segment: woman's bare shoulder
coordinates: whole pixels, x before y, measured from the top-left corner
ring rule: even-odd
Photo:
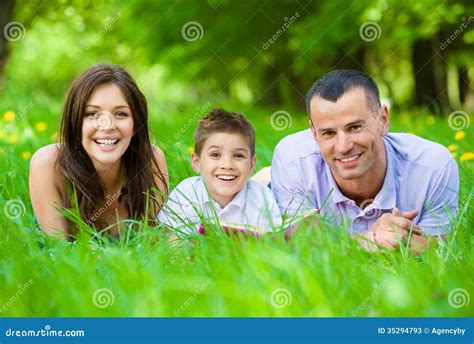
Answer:
[[[30,174],[40,174],[46,177],[48,176],[53,179],[60,185],[62,179],[62,175],[57,169],[56,163],[59,155],[59,151],[60,145],[56,143],[57,144],[52,144],[42,147],[35,152],[32,157],[30,163]]]

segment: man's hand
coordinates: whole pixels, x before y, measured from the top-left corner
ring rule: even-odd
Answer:
[[[383,214],[367,231],[363,232],[359,240],[363,247],[370,251],[377,251],[377,246],[381,246],[393,250],[399,248],[400,244],[405,244],[411,232],[413,235],[412,240],[414,236],[421,236],[421,229],[411,221],[418,215],[418,210],[413,210],[406,212],[400,212],[399,208],[394,208],[391,214]]]

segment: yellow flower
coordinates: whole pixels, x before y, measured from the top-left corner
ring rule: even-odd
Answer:
[[[460,158],[461,161],[468,161],[474,159],[474,153],[470,152],[465,152],[467,153],[463,153]]]
[[[30,159],[31,157],[31,153],[28,151],[26,151],[22,153],[22,158],[26,160]]]
[[[14,144],[15,143],[18,141],[18,136],[15,134],[11,134],[8,138],[8,143]]]
[[[194,152],[194,146],[190,146],[189,148],[188,146],[188,150],[190,154],[193,154]]]
[[[466,136],[465,132],[463,131],[457,131],[455,135],[455,139],[458,140],[460,140]]]
[[[454,144],[449,144],[451,145],[448,145],[447,149],[451,152],[453,152],[457,150],[458,146]]]
[[[51,136],[51,140],[54,142],[57,142],[59,137],[59,136],[58,132],[54,132]]]
[[[428,116],[427,120],[427,124],[431,126],[431,125],[435,124],[436,120],[434,116],[430,115],[431,116]]]
[[[47,128],[47,124],[44,122],[39,122],[35,124],[35,130],[39,132],[44,132]]]
[[[4,121],[9,122],[14,121],[16,116],[15,112],[11,111],[8,111],[4,113],[3,117]]]

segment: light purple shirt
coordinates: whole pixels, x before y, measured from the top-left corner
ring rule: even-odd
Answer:
[[[214,220],[216,217],[221,221],[238,225],[247,225],[265,228],[269,230],[281,226],[282,220],[278,206],[270,189],[267,187],[253,180],[248,180],[244,186],[223,209],[209,195],[201,177],[196,176],[185,179],[171,192],[166,203],[163,207],[158,216],[158,220],[163,223],[174,229],[179,233],[188,233],[197,232],[201,223],[201,218]]]
[[[347,225],[351,234],[359,233],[367,229],[384,213],[390,213],[395,206],[402,211],[417,209],[419,213],[413,222],[419,226],[425,234],[440,235],[450,230],[452,221],[456,214],[458,203],[459,179],[457,164],[447,149],[439,144],[411,134],[391,133],[383,137],[387,159],[387,168],[383,186],[374,199],[372,204],[361,210],[354,201],[343,195],[336,183],[328,166],[323,159],[321,152],[309,129],[288,136],[281,140],[275,149],[272,165],[272,190],[283,215],[290,215],[313,208],[321,208],[322,215],[340,225]]]

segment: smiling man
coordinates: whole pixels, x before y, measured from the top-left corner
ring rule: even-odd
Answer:
[[[272,189],[283,215],[291,215],[314,208],[320,209],[322,215],[338,224],[347,226],[350,234],[359,234],[360,241],[368,250],[373,248],[370,242],[394,250],[405,243],[412,231],[411,245],[412,251],[420,251],[428,246],[427,235],[443,235],[451,229],[451,221],[457,210],[459,181],[457,164],[448,150],[441,145],[410,134],[398,133],[389,133],[389,115],[387,107],[380,103],[378,87],[370,76],[357,71],[342,70],[330,72],[314,83],[307,94],[306,100],[310,129],[286,137],[276,147],[272,164]]]

